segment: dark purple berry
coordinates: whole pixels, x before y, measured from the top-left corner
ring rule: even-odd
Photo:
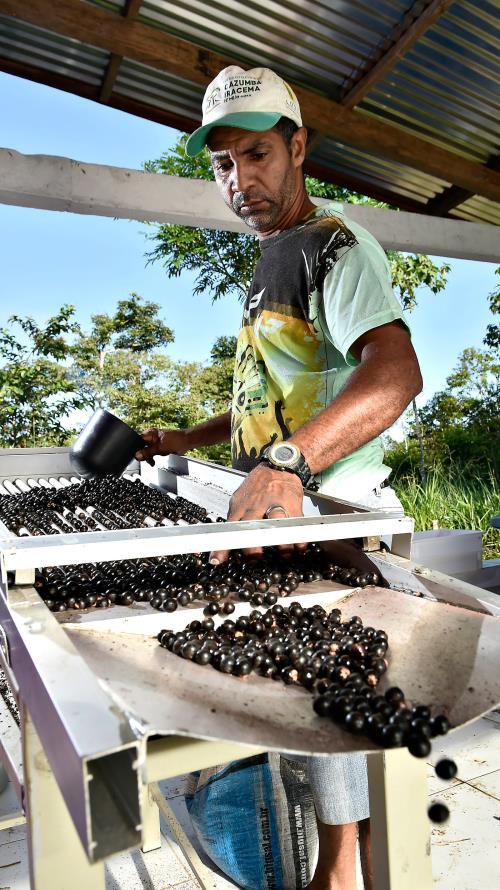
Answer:
[[[445,804],[439,803],[433,803],[428,810],[428,817],[432,822],[437,824],[441,824],[447,821],[449,817],[449,811]]]
[[[457,773],[457,766],[455,762],[450,759],[444,758],[437,762],[435,768],[435,772],[437,776],[443,780],[448,781],[456,777]]]

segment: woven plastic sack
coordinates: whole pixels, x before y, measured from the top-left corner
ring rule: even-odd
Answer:
[[[270,753],[209,768],[190,775],[186,795],[186,804],[197,836],[204,851],[223,873],[244,890],[299,890],[310,884],[316,863],[318,843],[315,810],[304,764]]]

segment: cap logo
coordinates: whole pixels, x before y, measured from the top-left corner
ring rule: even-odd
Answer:
[[[222,100],[220,87],[216,87],[210,94],[206,99],[205,106],[206,113],[207,112],[216,107]]]

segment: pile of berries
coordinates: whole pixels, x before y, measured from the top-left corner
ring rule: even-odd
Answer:
[[[202,665],[209,665],[221,672],[243,677],[253,673],[292,685],[302,686],[313,694],[313,707],[317,715],[331,720],[355,735],[363,734],[382,748],[406,747],[417,758],[429,757],[431,749],[431,739],[447,733],[450,727],[445,714],[432,715],[430,707],[420,704],[413,706],[407,702],[404,692],[397,687],[390,687],[381,695],[376,688],[388,667],[386,656],[389,645],[386,631],[365,625],[358,615],[343,621],[340,610],[336,608],[327,613],[320,605],[305,607],[294,601],[287,608],[277,602],[264,612],[255,610],[234,620],[226,618],[215,628],[214,616],[220,612],[225,616],[233,610],[214,602],[205,607],[204,619],[191,621],[182,631],[164,629],[157,635],[160,645],[176,655]],[[443,804],[434,804],[428,813],[434,821],[444,821]],[[444,779],[449,761],[442,761],[439,768]]]
[[[36,536],[76,532],[87,532],[105,529],[110,530],[176,524],[180,522],[191,524],[212,522],[205,509],[181,497],[176,498],[155,488],[144,485],[140,480],[132,481],[120,477],[107,476],[98,477],[58,489],[37,487],[26,493],[0,498],[0,518],[11,531],[22,536],[31,535]]]
[[[154,609],[170,613],[197,601],[206,601],[213,610],[212,614],[217,614],[216,604],[229,598],[237,601],[248,602],[255,607],[275,605],[279,596],[288,596],[303,584],[322,580],[339,582],[348,586],[386,585],[376,572],[361,572],[356,568],[343,568],[334,564],[319,544],[313,543],[304,551],[297,551],[290,559],[274,548],[267,548],[260,560],[247,560],[240,551],[232,551],[226,564],[216,566],[209,563],[209,553],[189,554],[63,567],[56,566],[42,569],[36,573],[35,586],[49,608],[55,612],[71,609],[106,608],[115,604],[131,606],[136,602],[148,602]],[[231,601],[227,605],[231,612],[234,607]]]

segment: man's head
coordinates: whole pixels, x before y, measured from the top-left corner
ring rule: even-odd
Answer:
[[[192,157],[208,145],[217,184],[227,205],[255,231],[262,234],[274,231],[303,193],[302,163],[304,159],[307,133],[302,124],[298,102],[291,88],[273,72],[264,68],[252,69],[246,72],[235,66],[224,69],[208,87],[203,102],[203,124],[188,140],[186,150]]]

